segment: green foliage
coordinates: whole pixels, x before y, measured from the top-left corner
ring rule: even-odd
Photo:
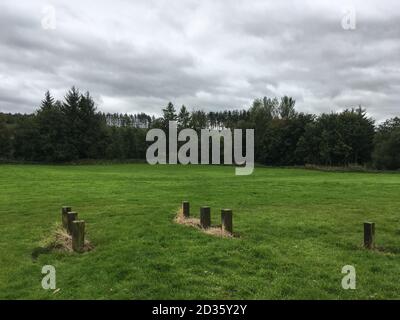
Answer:
[[[168,131],[169,123],[169,121],[176,121],[178,117],[176,113],[176,111],[173,104],[170,101],[165,109],[162,109],[163,116],[162,117],[162,125],[164,130],[167,131]]]
[[[203,129],[207,128],[208,124],[207,114],[203,111],[202,110],[198,110],[191,113],[190,127],[198,132],[200,132],[201,129]]]
[[[0,120],[0,159],[10,159],[12,155],[12,142],[11,138],[12,136],[10,128],[7,125],[1,118]]]
[[[66,149],[70,151],[68,152],[69,160],[84,159],[92,158],[94,159],[104,157],[106,146],[106,127],[102,117],[96,111],[95,103],[88,92],[84,95],[80,94],[79,90],[74,87],[66,94],[65,101],[62,105],[62,109],[64,117],[64,122],[66,130],[66,134],[64,136]]]
[[[57,162],[62,162],[83,159],[97,159],[104,158],[107,145],[107,127],[102,115],[96,111],[95,103],[88,92],[84,95],[80,94],[79,90],[74,87],[66,94],[64,102],[56,101],[47,91],[39,109],[34,115],[19,117],[15,120],[16,129],[13,137],[9,139],[13,142],[14,156],[16,159],[32,161]]]
[[[182,106],[179,113],[177,118],[178,120],[178,126],[180,129],[184,129],[189,127],[191,119],[190,114],[187,110],[187,109],[183,104]]]
[[[307,125],[304,135],[300,138],[297,150],[297,154],[304,158],[305,162],[310,164],[335,165],[364,164],[371,162],[371,154],[373,149],[374,127],[374,121],[366,116],[365,110],[358,108],[359,109],[346,110],[341,113],[322,114],[314,122]]]
[[[200,129],[255,129],[255,161],[268,165],[297,165],[310,164],[331,166],[370,165],[383,169],[399,169],[398,129],[400,120],[396,118],[388,121],[379,127],[375,136],[374,120],[368,117],[365,110],[360,107],[338,113],[316,115],[299,113],[295,109],[295,100],[291,97],[255,99],[248,110],[229,110],[205,113],[202,109],[189,112],[183,104],[178,114],[170,101],[162,111],[162,117],[156,118],[143,113],[135,114],[106,114],[98,112],[93,99],[88,92],[82,95],[77,88],[73,87],[67,93],[63,102],[57,101],[47,92],[38,111],[33,115],[12,115],[0,114],[0,158],[48,162],[61,162],[85,159],[145,159],[147,144],[144,137],[150,128],[162,128],[168,134],[168,121],[178,121],[178,131],[189,127],[200,133]]]
[[[298,114],[293,113],[289,116],[282,119],[275,118],[268,125],[265,132],[261,152],[264,156],[260,160],[264,163],[270,165],[299,165],[304,164],[304,160],[297,151],[297,147],[306,130],[307,125],[313,123],[314,117],[311,115],[307,115],[302,113]]]
[[[281,98],[281,101],[279,107],[279,116],[283,119],[288,119],[292,118],[296,115],[295,106],[295,100],[290,97],[286,96],[285,96]]]
[[[67,132],[67,125],[60,102],[55,102],[48,91],[40,108],[36,114],[36,120],[39,130],[39,137],[40,155],[39,160],[50,162],[66,161],[70,159],[66,151],[65,143]]]
[[[143,159],[146,152],[147,147],[146,140],[146,132],[140,128],[128,127],[112,127],[108,129],[108,141],[106,149],[106,159],[117,159],[121,160],[128,159]]]
[[[400,118],[395,118],[388,120],[379,127],[374,141],[375,145],[375,149],[373,154],[373,158],[375,166],[380,169],[389,169],[394,170],[400,168]]]
[[[14,143],[14,155],[15,159],[20,160],[33,161],[37,161],[41,159],[40,144],[40,129],[37,121],[34,116],[21,117],[16,124],[16,127],[13,141]]]

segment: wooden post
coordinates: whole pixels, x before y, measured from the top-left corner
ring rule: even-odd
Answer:
[[[371,222],[364,222],[364,244],[365,248],[370,249],[372,249],[374,246],[375,232],[375,223]]]
[[[78,213],[76,212],[69,212],[67,215],[68,221],[67,226],[67,230],[69,234],[72,234],[73,222],[74,221],[78,219]]]
[[[85,227],[85,221],[81,220],[76,220],[72,222],[72,247],[74,251],[79,252],[83,252],[84,250]]]
[[[72,211],[72,208],[70,207],[65,206],[63,207],[62,208],[62,224],[63,228],[67,229],[68,223],[68,213]]]
[[[202,228],[209,228],[211,225],[211,216],[210,207],[204,206],[200,208],[200,223]]]
[[[187,218],[190,216],[190,206],[189,201],[183,201],[182,204],[182,209],[183,215],[186,219]]]
[[[230,209],[222,209],[221,212],[221,217],[222,231],[226,231],[230,233],[234,232],[233,231],[232,214],[232,210]]]

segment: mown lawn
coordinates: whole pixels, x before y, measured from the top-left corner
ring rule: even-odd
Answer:
[[[320,172],[311,170],[256,168],[252,176],[234,176],[234,168],[218,166],[152,166],[144,164],[124,165],[52,166],[0,165],[0,299],[260,299],[366,299],[399,298],[400,292],[400,174],[390,174]],[[41,254],[34,260],[32,254],[60,220],[60,208],[64,205],[71,205],[87,223],[88,238],[95,246],[95,250],[82,254],[55,252]],[[192,228],[175,224],[173,219],[181,201],[190,199],[192,214],[197,216],[200,205],[211,205],[213,223],[220,224],[220,207],[230,207],[234,214],[234,230],[240,234],[240,238],[224,239],[211,236]],[[41,267],[47,264],[55,265],[57,272],[57,292],[43,290],[41,286]],[[375,221],[378,250],[368,251],[362,248],[364,220]],[[341,286],[341,270],[344,265],[354,265],[357,272],[357,290],[343,290]]]

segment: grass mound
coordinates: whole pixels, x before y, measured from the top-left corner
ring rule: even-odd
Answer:
[[[61,225],[57,224],[52,231],[50,235],[42,240],[39,247],[34,249],[32,253],[32,257],[35,261],[39,255],[54,252],[52,251],[65,252],[73,252],[72,245],[72,237]],[[89,241],[85,239],[84,249],[83,252],[87,252],[94,249],[94,247]]]

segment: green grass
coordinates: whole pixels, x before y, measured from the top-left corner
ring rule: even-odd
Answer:
[[[400,260],[400,174],[318,172],[309,170],[257,168],[252,176],[234,176],[234,168],[219,166],[152,166],[144,164],[131,165],[53,166],[0,165],[0,299],[284,299],[378,299],[399,297]],[[56,222],[60,221],[60,208],[64,205],[71,205],[87,223],[88,237],[95,246],[93,251],[82,254],[59,252],[44,253],[33,259],[32,254],[52,231]],[[219,224],[220,208],[229,207],[234,211],[234,230],[240,234],[240,239],[222,239],[205,234],[196,229],[172,223],[181,200],[190,200],[192,213],[197,217],[200,205],[211,205],[213,223]],[[55,265],[57,272],[57,286],[61,290],[54,294],[41,288],[41,267],[47,264]],[[364,220],[376,221],[377,244],[381,250],[369,251],[362,248]],[[341,286],[341,270],[344,265],[355,265],[357,273],[357,290],[343,290]]]

